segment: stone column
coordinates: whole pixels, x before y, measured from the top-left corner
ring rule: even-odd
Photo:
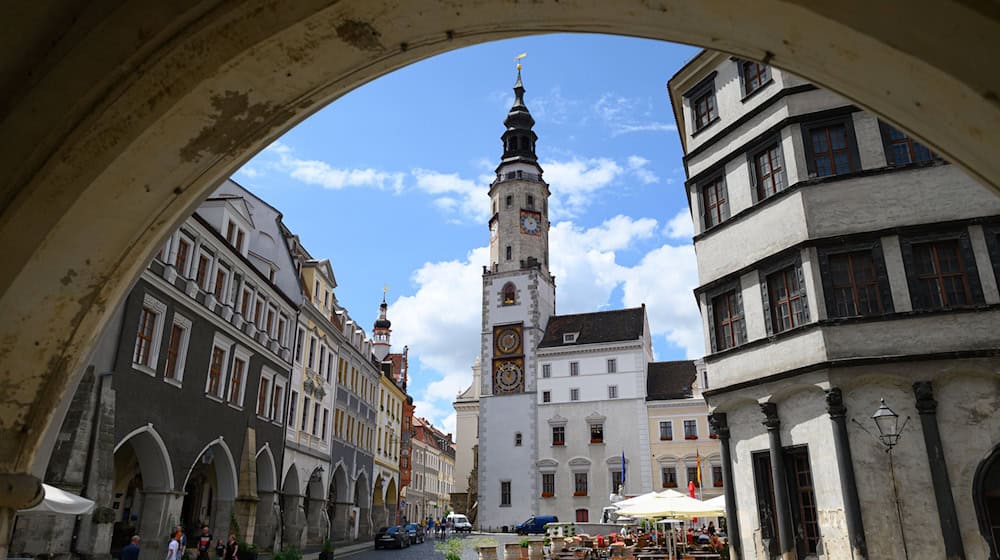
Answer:
[[[846,420],[846,411],[841,390],[837,388],[831,388],[826,393],[827,410],[830,417],[833,429],[834,443],[840,478],[848,536],[854,560],[864,560],[868,558],[866,541],[857,486],[853,466],[853,461]]]
[[[257,451],[255,428],[246,427],[242,456],[240,460],[238,482],[238,493],[234,507],[234,511],[240,533],[237,537],[245,542],[254,542],[254,534],[256,527],[256,517],[259,498],[257,492],[256,451]]]
[[[254,531],[254,542],[260,550],[272,550],[275,538],[277,519],[275,513],[275,503],[276,493],[269,491],[258,491],[259,501],[257,505],[255,526]]]
[[[137,532],[141,539],[140,560],[162,560],[166,555],[166,537],[180,518],[180,513],[183,502],[184,494],[170,490],[160,490],[150,489],[142,491],[142,506],[140,511]],[[225,527],[228,531],[228,522]]]
[[[44,498],[44,492],[41,485],[41,480],[31,475],[18,473],[14,474],[0,473],[0,560],[6,560],[8,555],[9,547],[13,529],[14,518],[18,510],[34,506]]]
[[[709,417],[709,421],[714,428],[720,441],[726,511],[726,517],[727,533],[731,548],[731,560],[740,560],[742,556],[742,544],[740,537],[735,485],[735,481],[733,473],[731,449],[730,444],[730,430],[728,426],[727,415],[723,413],[712,413]]]
[[[297,494],[283,494],[283,501],[284,505],[283,512],[283,548],[294,547],[301,549],[303,546],[304,529],[306,525],[306,519],[303,502],[304,496]]]
[[[933,399],[933,387],[931,381],[923,381],[912,384],[916,401],[916,407],[920,415],[922,429],[939,517],[946,555],[949,560],[964,559],[965,555],[945,458],[936,417],[937,402]]]
[[[334,505],[334,517],[331,521],[332,527],[333,540],[340,542],[348,540],[349,536],[350,508],[354,505],[349,502],[336,502]]]
[[[309,546],[316,545],[321,545],[323,541],[327,538],[327,533],[324,512],[326,505],[325,499],[307,498],[306,514],[307,528],[306,544]]]
[[[359,507],[359,521],[358,540],[361,541],[369,540],[372,536],[371,525],[371,508]]]
[[[774,489],[775,509],[777,515],[780,551],[782,560],[797,560],[797,553],[793,530],[786,471],[780,433],[780,420],[778,416],[776,404],[771,402],[759,404],[765,416],[764,425],[767,429],[769,439],[771,472]]]

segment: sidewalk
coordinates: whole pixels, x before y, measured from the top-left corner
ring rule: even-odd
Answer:
[[[335,546],[334,553],[334,559],[346,558],[360,552],[373,549],[373,542],[362,542],[349,545],[343,545]],[[318,560],[319,556],[319,551],[314,551],[312,552],[304,552],[302,558],[304,560]]]

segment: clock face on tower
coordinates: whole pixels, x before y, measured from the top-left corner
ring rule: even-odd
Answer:
[[[496,349],[498,355],[512,355],[521,354],[521,339],[520,326],[502,327],[496,331]]]
[[[541,214],[537,212],[524,211],[522,210],[520,214],[520,228],[522,233],[533,235],[538,235],[541,233],[542,225],[542,221]]]
[[[513,360],[498,360],[494,362],[494,392],[499,393],[513,393],[522,391],[524,381],[523,360],[519,359]]]

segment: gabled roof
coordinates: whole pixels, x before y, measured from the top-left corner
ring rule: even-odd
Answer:
[[[556,315],[549,318],[543,338],[539,346],[540,348],[638,340],[643,337],[645,320],[645,307],[569,315]],[[576,342],[564,342],[564,334],[577,333]]]
[[[647,373],[647,401],[691,398],[693,394],[692,388],[697,378],[697,371],[694,361],[688,360],[681,361],[652,362],[648,364]]]

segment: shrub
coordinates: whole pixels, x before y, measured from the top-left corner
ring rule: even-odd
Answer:
[[[446,560],[461,560],[462,542],[457,538],[452,537],[443,542],[440,542],[435,545],[435,550],[440,553],[443,554]]]

